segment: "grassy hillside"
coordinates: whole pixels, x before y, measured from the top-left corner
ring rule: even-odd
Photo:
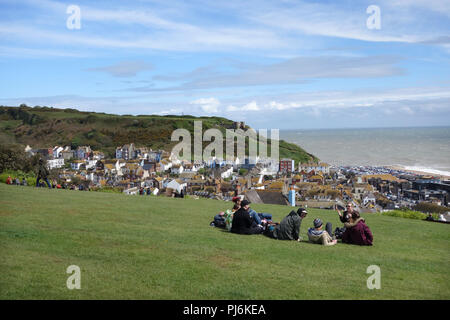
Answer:
[[[90,145],[96,150],[104,151],[112,158],[115,154],[115,147],[134,142],[138,146],[143,146],[170,151],[177,142],[170,142],[173,130],[180,128],[188,129],[193,135],[195,120],[201,120],[203,131],[214,127],[225,133],[225,129],[232,128],[233,121],[219,117],[170,116],[146,115],[133,116],[129,115],[122,116],[110,114],[90,112],[83,112],[73,109],[60,109],[44,107],[6,107],[0,106],[0,144],[18,143],[24,145],[28,144],[34,147],[47,147],[57,145],[71,145],[75,148],[81,145]],[[316,161],[317,158],[296,145],[280,140],[280,158],[289,157],[298,162]],[[205,147],[210,142],[204,142]]]
[[[0,299],[450,299],[450,292],[448,267],[450,260],[450,234],[448,225],[377,215],[364,215],[374,235],[374,247],[364,247],[340,244],[333,247],[325,247],[304,242],[291,242],[272,240],[261,235],[253,236],[236,235],[208,226],[214,214],[230,207],[230,203],[213,200],[177,199],[146,196],[131,196],[91,192],[40,189],[0,184]],[[301,228],[301,236],[306,238],[306,231],[316,216],[337,225],[337,213],[311,209]],[[378,265],[381,269],[381,290],[369,290],[366,286],[367,277],[366,270],[369,265]],[[70,265],[78,265],[81,269],[81,290],[68,290],[66,268]],[[275,221],[280,221],[290,210],[289,206],[253,205],[257,211],[273,213]]]

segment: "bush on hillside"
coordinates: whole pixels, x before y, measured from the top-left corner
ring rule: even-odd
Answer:
[[[393,210],[391,211],[383,212],[382,215],[397,217],[407,218],[412,219],[417,219],[421,220],[426,219],[427,215],[424,213],[418,211],[408,210]],[[433,218],[438,219],[438,218],[437,214],[433,214]]]
[[[438,205],[433,203],[422,202],[418,204],[412,209],[425,213],[436,213],[441,214],[450,211],[450,208],[443,206]]]

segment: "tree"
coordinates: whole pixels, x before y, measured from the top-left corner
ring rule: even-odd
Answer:
[[[248,170],[243,168],[240,168],[239,171],[239,175],[244,176],[248,173]]]
[[[6,170],[20,170],[26,172],[32,171],[34,167],[37,163],[39,156],[37,155],[30,157],[26,154],[20,146],[16,145],[0,145],[0,173]]]

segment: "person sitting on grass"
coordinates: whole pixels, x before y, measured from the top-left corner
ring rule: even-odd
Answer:
[[[250,216],[249,212],[249,208],[250,202],[246,200],[242,200],[240,209],[235,212],[232,221],[232,225],[230,231],[233,233],[250,235],[251,234],[259,234],[263,232],[263,228],[259,226],[254,222]]]
[[[323,225],[322,220],[318,218],[313,221],[314,228],[309,228],[308,231],[308,237],[310,242],[318,244],[322,244],[326,246],[331,246],[336,244],[338,240],[333,240],[331,236],[332,234],[332,225],[329,221],[326,224],[325,230],[323,230]]]
[[[350,201],[346,206],[346,209],[342,214],[338,208],[337,211],[341,222],[345,224],[345,223],[349,222],[350,219],[353,212],[358,212],[352,208],[354,207]],[[337,227],[335,231],[335,237],[338,239],[342,239],[342,235],[343,235],[346,229],[345,227],[340,227],[342,228]]]
[[[371,246],[373,243],[373,236],[370,229],[365,223],[365,219],[360,217],[358,212],[354,211],[351,216],[350,221],[344,224],[346,229],[342,237],[342,242],[344,243],[360,245],[366,245]]]
[[[241,204],[241,201],[244,200],[240,197],[242,196],[236,196],[232,198],[232,201],[236,204],[234,205],[238,205],[240,208]]]
[[[299,235],[300,231],[301,222],[307,216],[307,212],[304,208],[299,208],[296,213],[293,209],[278,225],[272,226],[274,225],[269,225],[265,232],[265,235],[272,238],[280,240],[291,240],[302,241]]]
[[[226,224],[225,223],[225,213],[223,212],[221,212],[214,216],[214,219],[213,222],[209,225],[220,228],[225,228]]]
[[[257,225],[262,226],[263,223],[270,222],[272,221],[272,216],[271,214],[263,213],[258,213],[254,210],[250,208],[249,209],[249,213],[251,217],[255,222]],[[240,207],[241,205],[241,201],[243,200],[241,196],[236,196],[232,198],[232,200],[235,204],[236,205]]]
[[[225,215],[225,228],[229,231],[231,230],[233,217],[235,212],[240,209],[240,205],[235,204],[231,210],[226,210]]]

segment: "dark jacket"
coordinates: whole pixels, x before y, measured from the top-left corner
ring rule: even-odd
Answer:
[[[371,246],[373,243],[373,236],[369,228],[365,223],[364,218],[358,218],[355,222],[351,223],[345,223],[346,229],[342,237],[342,242],[344,243],[362,245],[367,245]]]
[[[259,228],[250,216],[249,212],[244,209],[245,208],[241,208],[233,214],[232,226],[230,232],[236,233],[239,234],[257,234],[262,232],[262,228]]]
[[[46,179],[47,178],[49,173],[47,168],[46,168],[44,164],[39,164],[38,172],[38,176],[39,178]]]
[[[295,211],[291,211],[280,223],[280,224],[276,226],[273,232],[273,237],[280,240],[298,240],[302,218]]]
[[[340,221],[343,223],[347,223],[349,222],[349,218],[347,218],[348,211],[347,210],[343,212],[342,216],[340,216]]]

